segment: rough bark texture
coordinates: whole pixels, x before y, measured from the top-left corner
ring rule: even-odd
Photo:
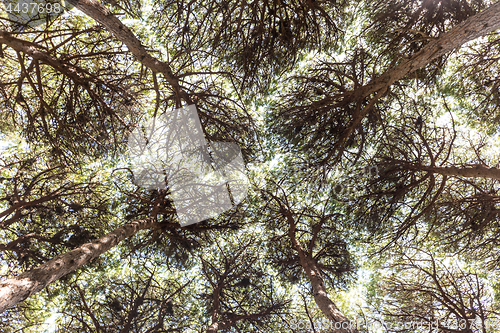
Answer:
[[[343,135],[339,139],[325,159],[324,163],[328,162],[338,148],[342,152],[345,143],[364,118],[369,112],[374,103],[385,93],[392,84],[418,69],[430,64],[434,60],[459,47],[466,43],[496,30],[500,28],[500,2],[497,2],[485,10],[469,18],[449,31],[436,38],[411,57],[405,59],[395,67],[389,69],[366,85],[346,94],[345,98],[352,101],[359,101],[375,93],[377,94],[366,107],[354,111],[351,122],[345,130]]]
[[[476,165],[473,167],[440,167],[422,166],[417,168],[419,169],[448,176],[473,177],[477,177],[493,179],[500,180],[500,169],[494,167],[490,168],[486,166],[480,165]]]
[[[0,44],[4,44],[10,47],[16,51],[24,53],[30,56],[34,59],[40,60],[40,61],[49,65],[71,79],[75,82],[81,84],[85,84],[91,82],[95,83],[97,85],[104,85],[108,86],[110,85],[96,76],[93,76],[83,70],[83,69],[73,65],[70,66],[66,63],[50,55],[38,45],[24,40],[13,37],[12,34],[6,31],[0,31]]]
[[[99,2],[94,0],[68,0],[68,2],[76,7],[90,17],[101,24],[119,40],[125,44],[130,52],[135,56],[140,63],[149,68],[154,72],[162,73],[177,95],[185,99],[190,102],[189,96],[184,92],[180,88],[178,80],[174,75],[168,63],[160,61],[149,54],[144,46],[131,30],[126,26],[106,7]]]
[[[365,97],[389,86],[400,79],[420,68],[424,67],[437,58],[463,45],[463,44],[494,31],[500,28],[500,1],[481,12],[469,18],[449,31],[441,35],[422,48],[421,50],[409,58],[404,60],[397,66],[388,70],[383,74],[353,94],[357,97],[355,98]]]
[[[219,317],[220,295],[222,290],[223,284],[219,281],[216,286],[213,293],[214,298],[213,303],[212,320],[212,324],[208,327],[207,332],[208,333],[213,333],[217,332],[220,328],[220,324],[218,321]],[[224,276],[221,278],[223,279],[226,277]]]
[[[67,253],[60,255],[45,263],[12,279],[7,280],[0,282],[0,313],[22,301],[31,295],[38,292],[54,281],[84,265],[116,245],[121,241],[137,233],[139,230],[153,228],[157,226],[157,222],[152,218],[132,222],[122,226],[93,242],[85,244]]]
[[[306,252],[295,236],[295,221],[290,211],[287,210],[282,207],[281,212],[287,219],[290,225],[289,234],[293,249],[297,251],[299,255],[299,261],[310,281],[313,289],[314,297],[316,303],[324,315],[336,325],[330,325],[336,327],[333,332],[344,333],[359,333],[356,327],[356,323],[352,323],[336,306],[333,301],[329,299],[323,279],[315,261],[311,254],[311,253]]]

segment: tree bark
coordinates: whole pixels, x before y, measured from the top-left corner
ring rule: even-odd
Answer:
[[[154,72],[162,73],[177,95],[183,98],[191,105],[192,102],[187,94],[181,90],[178,79],[174,75],[168,63],[161,61],[150,55],[144,46],[131,30],[126,26],[106,7],[96,0],[68,0],[68,2],[102,25],[118,39],[126,45],[128,49],[137,59],[140,63],[149,68]]]
[[[417,164],[409,164],[405,163],[401,164],[397,163],[404,169],[411,170],[416,170],[425,171],[446,176],[464,177],[471,178],[477,177],[491,179],[500,180],[500,169],[494,167],[490,167],[483,165],[476,165],[468,167],[457,167],[453,166],[449,167],[433,166],[429,166]]]
[[[303,268],[311,283],[313,290],[315,302],[325,316],[333,322],[334,332],[343,333],[359,333],[356,327],[356,323],[352,323],[336,306],[332,300],[328,296],[321,273],[311,253],[307,253],[295,236],[295,221],[290,211],[287,210],[283,207],[281,207],[281,212],[287,219],[290,225],[289,234],[293,249],[297,251],[299,255],[299,263]]]
[[[130,96],[127,91],[117,86],[104,81],[97,76],[90,74],[85,70],[75,65],[68,63],[66,63],[52,56],[44,50],[44,48],[37,44],[13,37],[9,32],[0,30],[0,45],[4,44],[19,52],[23,53],[50,66],[63,74],[75,82],[83,86],[94,99],[98,100],[107,111],[115,117],[126,127],[129,127],[122,118],[113,110],[105,102],[93,89],[91,89],[88,83],[92,82],[97,85],[107,86],[110,89],[114,91],[118,91],[124,96]],[[40,100],[49,111],[51,108],[44,100],[40,94],[39,96]],[[11,224],[13,221],[9,221]]]
[[[154,228],[159,225],[153,217],[148,219],[131,222],[120,227],[93,242],[85,244],[67,253],[60,255],[41,265],[14,278],[0,282],[0,313],[22,301],[31,295],[38,292],[54,281],[88,263],[93,259],[115,246],[123,240],[135,234],[140,230]]]
[[[369,105],[361,110],[357,110],[353,113],[351,122],[344,131],[344,133],[335,144],[333,149],[329,152],[323,162],[326,164],[337,150],[343,151],[345,143],[364,118],[369,112],[374,103],[383,95],[392,84],[418,69],[427,65],[438,58],[470,41],[494,31],[500,28],[500,2],[497,2],[485,10],[469,18],[449,31],[436,38],[411,57],[405,59],[395,67],[389,69],[366,85],[353,91],[347,92],[344,96],[344,100],[353,101],[359,101],[375,93],[378,93],[372,100]],[[335,100],[332,104],[337,104],[339,100]]]
[[[432,61],[457,48],[470,41],[494,31],[500,28],[500,1],[481,12],[469,18],[432,41],[411,57],[402,61],[399,65],[387,71],[362,88],[354,92],[354,98],[362,98],[370,95],[393,84],[395,82],[418,69],[427,65]]]

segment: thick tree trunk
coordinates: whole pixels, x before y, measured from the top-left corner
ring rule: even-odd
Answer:
[[[287,210],[282,207],[281,213],[287,218],[290,226],[289,235],[293,248],[299,253],[299,263],[303,268],[311,283],[313,290],[315,302],[324,315],[332,322],[332,327],[335,327],[334,332],[343,333],[357,333],[358,331],[355,323],[353,323],[340,311],[329,297],[320,272],[314,259],[311,254],[306,252],[295,236],[295,221],[290,211]]]
[[[136,221],[123,225],[112,232],[100,238],[93,242],[85,244],[71,251],[61,255],[41,265],[14,278],[0,282],[0,313],[22,301],[31,295],[38,292],[54,281],[88,263],[93,259],[115,246],[121,241],[135,234],[140,230],[154,228],[158,225],[154,218],[149,218],[144,220]]]
[[[220,297],[221,291],[222,293],[223,283],[224,278],[225,280],[226,274],[224,274],[221,278],[222,281],[218,281],[218,282],[215,289],[214,290],[213,295],[212,324],[208,327],[207,332],[208,333],[213,333],[217,332],[220,328],[219,317]]]
[[[178,80],[174,75],[168,63],[159,60],[150,55],[144,46],[131,30],[126,26],[106,7],[96,0],[69,0],[67,1],[93,19],[101,24],[119,40],[125,44],[130,52],[135,56],[140,63],[149,68],[154,72],[162,73],[173,89],[180,96],[190,102],[189,96],[181,91]]]
[[[221,322],[217,321],[212,322],[207,329],[207,333],[215,333],[221,330],[226,330],[234,326],[238,321],[247,320],[257,320],[264,317],[269,315],[276,309],[272,306],[261,312],[253,314],[241,315],[235,315],[230,319]]]
[[[472,167],[437,167],[425,166],[419,167],[419,169],[448,176],[472,177],[476,177],[492,179],[500,180],[500,169],[494,167],[490,168],[486,166],[480,165],[476,165]]]
[[[300,263],[310,280],[313,290],[315,302],[326,317],[334,323],[332,326],[336,328],[334,332],[351,333],[359,332],[357,331],[356,324],[351,322],[336,306],[329,298],[320,272],[313,258],[307,255],[303,250],[299,252]]]
[[[432,41],[411,57],[402,61],[399,65],[387,71],[362,88],[359,89],[354,92],[355,98],[365,97],[370,95],[393,84],[393,83],[418,69],[427,65],[432,61],[445,54],[458,48],[468,42],[492,32],[500,28],[500,1],[481,12],[473,16]]]
[[[207,333],[215,333],[221,330],[226,330],[230,328],[235,325],[238,321],[247,320],[257,320],[265,317],[269,315],[279,307],[271,306],[264,310],[258,313],[249,314],[243,315],[234,315],[230,318],[220,321],[220,296],[222,292],[223,288],[223,282],[219,281],[213,293],[214,298],[212,308],[212,322],[207,329]],[[228,275],[224,275],[221,280],[223,280]]]

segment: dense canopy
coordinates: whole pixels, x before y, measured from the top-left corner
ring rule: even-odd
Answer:
[[[500,3],[484,0],[395,0],[387,1],[271,0],[159,1],[97,0],[35,1],[29,15],[22,12],[25,0],[2,0],[0,10],[0,332],[500,332],[500,71]],[[248,191],[244,200],[223,213],[187,226],[181,226],[172,183],[156,188],[139,186],[127,144],[134,130],[143,128],[146,121],[187,105],[195,105],[211,158],[219,141],[239,145],[248,178]]]

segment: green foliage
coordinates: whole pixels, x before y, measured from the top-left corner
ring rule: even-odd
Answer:
[[[396,324],[417,319],[444,323],[440,331],[450,330],[451,324],[476,319],[468,332],[498,332],[498,280],[500,235],[499,154],[498,35],[487,35],[417,69],[376,96],[367,89],[381,74],[419,52],[426,44],[490,5],[484,1],[250,1],[102,1],[141,42],[141,46],[155,60],[134,57],[123,41],[131,36],[117,34],[76,10],[34,29],[15,30],[5,15],[0,18],[0,277],[8,279],[103,236],[128,222],[155,217],[159,228],[143,230],[2,314],[0,332],[202,332],[217,324],[225,332],[303,332],[295,324],[315,325],[326,316],[317,305],[310,272],[319,275],[328,295],[351,320],[366,322],[360,331],[369,332],[368,322],[386,323],[385,331],[397,331]],[[232,141],[242,148],[250,183],[246,200],[215,218],[181,228],[169,190],[147,190],[134,185],[126,154],[127,135],[146,118],[186,104],[195,103],[207,141]],[[171,75],[152,71],[151,60],[171,69]],[[475,166],[490,167],[488,175]],[[425,332],[421,328],[398,331]]]

